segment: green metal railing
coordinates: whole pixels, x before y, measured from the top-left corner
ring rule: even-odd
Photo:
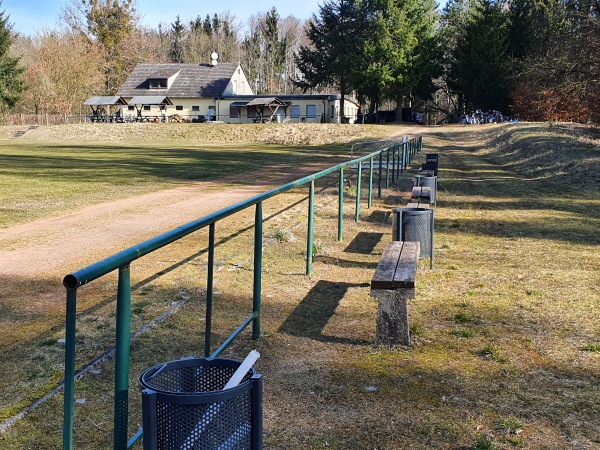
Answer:
[[[66,290],[66,322],[63,450],[73,450],[74,426],[74,396],[75,380],[78,375],[75,367],[77,299],[77,289],[111,272],[118,270],[116,321],[114,404],[114,450],[122,450],[131,447],[142,434],[142,429],[128,441],[127,437],[128,419],[128,400],[130,369],[130,343],[131,335],[130,324],[131,290],[130,263],[205,227],[209,227],[208,242],[208,265],[206,295],[205,356],[217,357],[247,327],[252,323],[252,339],[257,340],[260,336],[260,325],[263,221],[262,202],[277,195],[309,183],[306,275],[312,275],[315,180],[339,171],[339,195],[338,240],[343,239],[344,169],[358,165],[355,221],[359,220],[360,215],[362,163],[369,160],[369,178],[368,207],[372,206],[374,159],[379,158],[378,196],[380,197],[383,185],[383,154],[386,153],[385,186],[389,188],[391,175],[393,180],[407,165],[410,158],[420,151],[423,139],[419,136],[381,148],[371,153],[270,190],[186,224],[122,251],[68,275],[62,280]],[[211,354],[211,346],[213,295],[213,275],[216,222],[252,206],[255,207],[254,237],[253,310],[249,317]],[[390,172],[390,152],[393,165]]]

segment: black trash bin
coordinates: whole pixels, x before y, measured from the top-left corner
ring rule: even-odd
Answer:
[[[431,194],[430,203],[437,206],[437,177],[435,176],[432,177],[420,175],[415,175],[415,186],[422,186],[431,188]]]
[[[426,163],[432,163],[437,165],[438,163],[438,154],[426,154]]]
[[[422,166],[422,170],[426,170],[433,171],[435,176],[439,175],[438,174],[438,169],[439,163],[438,165],[439,159],[438,154],[426,154],[426,161]]]
[[[420,258],[430,257],[430,268],[433,268],[434,218],[434,210],[425,208],[397,208],[393,210],[392,237],[393,241],[412,241],[420,243]]]
[[[146,370],[139,376],[139,383],[142,390],[143,425],[144,450],[213,450],[217,449],[238,450],[262,450],[262,375],[256,374],[253,368],[248,371],[238,386],[223,391],[223,388],[241,364],[238,360],[218,358],[186,358],[179,360],[160,364]]]
[[[421,166],[421,170],[426,171],[433,171],[435,177],[436,176],[438,175],[438,164],[436,163],[423,163]]]

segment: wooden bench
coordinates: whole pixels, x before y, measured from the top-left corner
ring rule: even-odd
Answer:
[[[421,165],[421,171],[433,171],[435,177],[436,176],[438,175],[438,166],[437,162],[435,163],[425,163]]]
[[[411,242],[395,241],[386,245],[371,282],[371,295],[378,300],[378,304],[376,340],[378,344],[389,345],[410,345],[408,318],[408,300],[415,298],[415,284],[420,246],[419,242]]]
[[[429,202],[409,202],[408,204],[407,202],[406,208],[421,208],[430,209],[431,205]]]
[[[411,194],[411,200],[421,203],[432,203],[431,200],[432,196],[431,187],[427,186],[413,186]]]
[[[433,170],[422,170],[420,174],[424,176],[429,176],[427,177],[435,176],[435,171]]]

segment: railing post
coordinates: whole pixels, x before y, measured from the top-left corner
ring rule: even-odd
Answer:
[[[402,174],[405,168],[406,170],[407,164],[407,139],[406,135],[403,139],[402,150],[402,157],[401,172]]]
[[[396,145],[397,161],[397,165],[395,169],[396,171],[396,176],[398,180],[400,178],[401,168],[401,155],[400,146],[398,145]]]
[[[386,189],[389,189],[390,183],[390,172],[389,168],[390,158],[390,149],[389,146],[386,152]]]
[[[368,208],[372,208],[372,197],[373,177],[373,157],[370,158],[369,169],[369,180],[368,201]]]
[[[129,374],[130,352],[130,327],[131,293],[130,270],[129,263],[119,269],[117,296],[116,331],[115,364],[114,431],[114,450],[122,450],[127,449],[128,413]]]
[[[343,241],[343,218],[344,204],[343,206],[344,200],[344,171],[342,167],[339,172],[339,183],[338,206],[338,241]]]
[[[253,323],[252,339],[257,341],[260,337],[260,320],[261,298],[262,268],[262,258],[263,224],[262,201],[256,204],[255,217],[254,257],[254,277],[253,300],[253,312],[256,313]]]
[[[392,152],[392,184],[396,183],[395,182],[396,172],[396,149],[394,145],[392,148],[391,146]]]
[[[307,254],[306,271],[306,275],[312,275],[313,246],[313,235],[314,213],[314,192],[315,188],[314,179],[310,181],[309,196],[308,224],[307,237]]]
[[[360,161],[359,160],[358,165],[357,181],[356,194],[356,200],[355,217],[355,221],[358,222],[359,221],[360,213],[361,182],[362,174],[362,162]]]
[[[431,220],[430,224],[431,234],[430,247],[431,251],[430,258],[430,268],[432,271],[434,264],[434,260],[433,262],[434,256],[434,210],[431,215]]]
[[[211,344],[212,322],[213,298],[214,276],[214,257],[215,235],[215,223],[211,223],[209,226],[208,249],[207,277],[206,300],[205,334],[205,349],[204,351],[205,357],[209,357],[211,353]]]
[[[382,194],[382,152],[380,152],[379,155],[379,162],[378,181],[378,198],[381,198]]]
[[[77,289],[67,289],[66,306],[66,324],[65,347],[65,370],[64,393],[64,412],[63,435],[63,450],[73,450],[74,406],[75,363],[76,314],[76,307]]]

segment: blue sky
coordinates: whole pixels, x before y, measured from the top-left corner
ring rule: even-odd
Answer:
[[[203,18],[208,14],[221,13],[227,11],[231,12],[244,26],[249,16],[253,14],[269,11],[274,5],[282,18],[293,15],[301,19],[308,19],[312,12],[318,12],[319,0],[302,0],[279,2],[272,0],[228,0],[208,2],[204,0],[138,0],[138,11],[143,17],[142,22],[148,26],[156,28],[159,23],[169,24],[175,21],[177,14],[184,23],[195,18],[199,15]],[[34,34],[45,27],[55,28],[61,8],[66,4],[67,0],[2,0],[2,5],[0,9],[10,16],[9,21],[13,26],[14,30],[26,35]]]

